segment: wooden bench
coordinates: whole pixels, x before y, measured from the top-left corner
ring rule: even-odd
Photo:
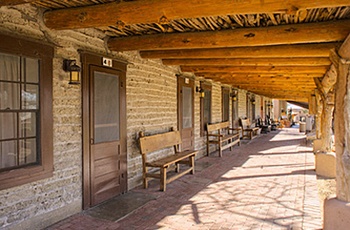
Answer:
[[[253,139],[258,136],[260,129],[259,127],[252,127],[252,126],[249,119],[245,119],[241,118],[242,134],[242,138],[247,137],[252,140]]]
[[[240,145],[240,141],[239,132],[240,128],[230,128],[230,123],[228,122],[220,122],[222,123],[211,124],[207,124],[207,154],[209,157],[209,148],[210,144],[214,144],[218,146],[219,150],[219,156],[222,157],[222,151],[228,148],[231,150],[232,146],[236,144]],[[235,133],[232,132],[235,131]]]
[[[160,190],[166,191],[166,184],[171,182],[187,173],[192,172],[190,173],[194,174],[194,162],[197,151],[191,150],[179,152],[179,144],[181,144],[181,136],[179,131],[172,131],[166,133],[149,136],[145,136],[143,132],[140,132],[140,136],[139,140],[140,146],[140,153],[142,154],[143,170],[143,178],[144,188],[148,188],[148,178],[155,178],[160,179]],[[151,161],[147,161],[147,155],[158,150],[164,149],[170,147],[174,147],[174,154]],[[168,178],[167,177],[167,170],[175,165],[176,174]],[[154,168],[159,168],[159,173],[153,172],[149,174],[148,170],[149,167]],[[180,164],[188,165],[189,168],[180,173]]]

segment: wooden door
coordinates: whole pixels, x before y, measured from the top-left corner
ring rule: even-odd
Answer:
[[[126,192],[127,187],[126,146],[126,128],[125,123],[126,117],[125,110],[125,72],[117,68],[109,68],[95,65],[87,62],[84,66],[87,72],[84,77],[83,89],[83,112],[84,160],[84,208],[91,207],[111,198]]]
[[[178,128],[181,133],[182,141],[181,150],[194,150],[194,80],[189,78],[178,77]]]

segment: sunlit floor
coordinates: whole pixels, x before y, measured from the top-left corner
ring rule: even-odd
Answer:
[[[311,147],[305,146],[305,136],[296,129],[289,128],[264,134],[230,151],[224,151],[223,157],[219,158],[217,153],[213,153],[210,157],[205,157],[196,161],[197,170],[195,175],[187,175],[169,184],[166,192],[159,192],[159,181],[151,181],[149,189],[136,188],[132,192],[149,194],[156,198],[149,201],[122,219],[116,222],[92,217],[83,213],[79,214],[50,227],[50,229],[75,229],[79,228],[86,229],[240,229],[321,229],[321,218],[316,177],[314,170],[314,158]]]

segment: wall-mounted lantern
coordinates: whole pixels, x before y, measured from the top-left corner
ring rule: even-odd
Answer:
[[[254,106],[255,104],[255,98],[254,94],[251,98],[251,102]]]
[[[204,98],[205,94],[204,89],[203,90],[200,86],[196,86],[196,92],[199,93],[200,93],[200,98]]]
[[[80,74],[81,68],[76,64],[76,60],[71,60],[65,59],[63,62],[63,70],[70,73],[70,77],[69,84],[80,84]]]
[[[231,97],[233,101],[237,101],[238,90],[236,89],[232,89],[232,91],[230,95],[230,97]]]

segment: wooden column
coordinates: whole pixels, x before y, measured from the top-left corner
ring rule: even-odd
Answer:
[[[316,120],[315,118],[316,126],[316,139],[320,139],[321,137],[322,118],[323,105],[321,97],[319,92],[317,92],[315,93],[316,97]]]
[[[350,70],[350,37],[349,35],[337,53],[339,54],[335,63],[337,67],[337,82],[335,88],[335,136],[336,158],[336,198],[326,200],[324,206],[324,218],[323,229],[325,230],[338,229],[348,229],[350,225],[350,218],[349,220],[350,212]]]
[[[321,152],[328,153],[326,152],[331,152],[332,138],[332,129],[331,131],[332,125],[333,116],[334,104],[334,92],[330,91],[326,96],[325,100],[322,100],[323,106],[321,122],[322,122],[321,129],[321,139],[322,143]]]
[[[339,50],[338,53],[340,57],[338,69],[338,77],[336,86],[335,123],[335,141],[336,149],[337,171],[337,175],[336,179],[337,183],[337,199],[347,202],[350,202],[350,74],[349,70],[350,66],[350,35],[348,37]]]

